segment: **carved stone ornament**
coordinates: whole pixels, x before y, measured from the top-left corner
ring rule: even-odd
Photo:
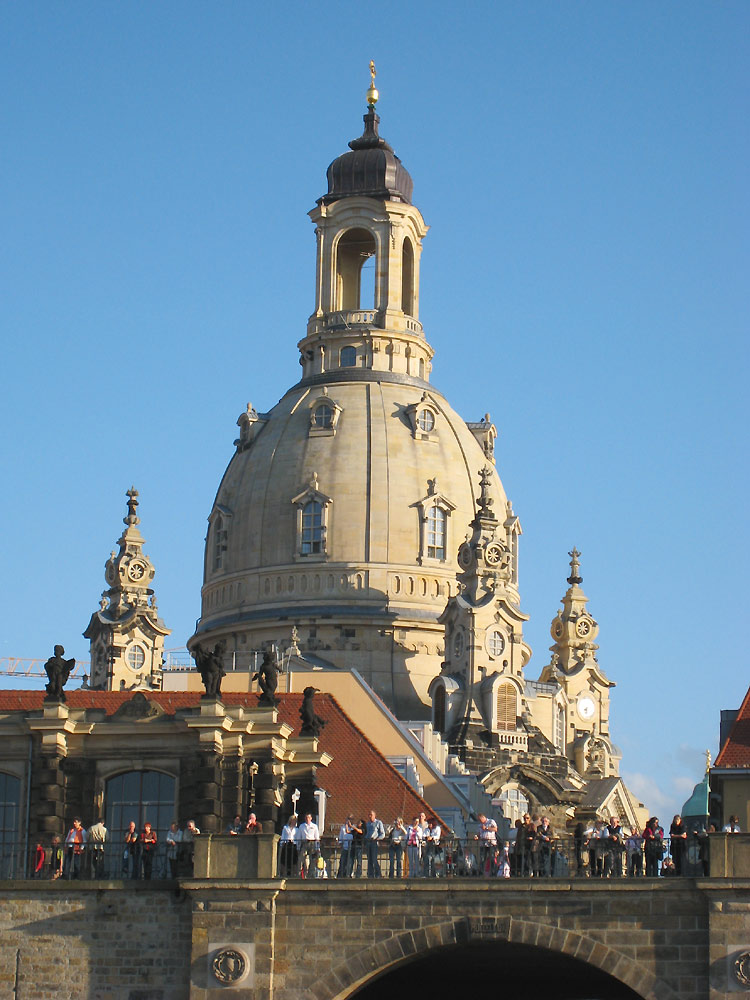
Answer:
[[[237,982],[243,978],[247,971],[248,965],[246,956],[241,952],[232,948],[222,948],[215,956],[212,963],[212,970],[215,977],[219,982],[225,985],[230,985]]]
[[[750,952],[742,952],[737,958],[734,963],[734,975],[738,983],[746,987],[750,987]]]
[[[131,699],[125,702],[112,716],[112,720],[133,719],[137,719],[142,720],[156,718],[165,714],[165,709],[157,703],[149,699],[141,692],[136,692]]]

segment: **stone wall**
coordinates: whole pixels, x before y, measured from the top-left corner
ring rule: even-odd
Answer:
[[[90,888],[72,883],[50,882],[30,883],[0,882],[0,1000],[185,1000],[190,994],[191,906],[185,894],[150,883],[89,883]]]
[[[646,1000],[730,1000],[749,989],[737,978],[737,967],[750,977],[750,881],[733,879],[692,880],[534,881],[310,881],[197,879],[181,883],[0,883],[0,1000],[217,1000],[222,993],[249,1000],[341,1000],[376,974],[442,947],[509,942],[534,946],[581,960],[617,978]]]

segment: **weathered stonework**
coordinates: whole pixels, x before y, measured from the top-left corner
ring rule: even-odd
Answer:
[[[182,884],[64,883],[0,883],[0,997],[75,998],[98,1000],[211,1000],[230,988],[233,996],[261,1000],[342,1000],[375,975],[446,946],[492,941],[524,944],[573,957],[607,972],[646,1000],[730,1000],[748,989],[735,976],[737,958],[750,950],[750,880],[690,880],[676,881],[569,882],[545,881],[499,883],[495,881],[413,882],[310,882],[193,880]]]

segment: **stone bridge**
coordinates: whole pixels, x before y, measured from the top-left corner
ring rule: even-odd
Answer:
[[[89,1000],[211,1000],[222,995],[255,1000],[330,1000],[407,995],[413,988],[435,1000],[445,996],[461,998],[492,986],[507,995],[573,1000],[717,1000],[750,994],[750,879],[595,880],[310,881],[196,879],[181,883],[0,883],[0,998],[79,998]]]

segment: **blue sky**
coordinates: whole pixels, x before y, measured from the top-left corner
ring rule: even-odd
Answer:
[[[568,549],[577,544],[590,609],[600,624],[600,664],[613,681],[612,735],[624,751],[623,773],[663,818],[678,808],[702,773],[704,748],[716,749],[719,709],[738,706],[748,684],[744,630],[747,617],[747,324],[750,5],[744,2],[533,2],[287,5],[171,2],[3,4],[0,8],[0,82],[3,137],[0,272],[4,351],[0,656],[47,658],[56,642],[85,659],[84,629],[104,587],[103,565],[121,530],[125,489],[133,483],[141,490],[142,529],[157,570],[155,586],[174,647],[183,645],[198,617],[205,522],[246,402],[268,410],[299,376],[296,347],[313,304],[314,238],[306,213],[325,189],[325,167],[361,129],[369,58],[377,62],[382,130],[413,176],[415,200],[431,227],[422,259],[421,319],[436,353],[432,381],[470,421],[489,411],[499,430],[498,469],[523,525],[521,583],[534,678],[547,661],[550,624],[566,585]]]

